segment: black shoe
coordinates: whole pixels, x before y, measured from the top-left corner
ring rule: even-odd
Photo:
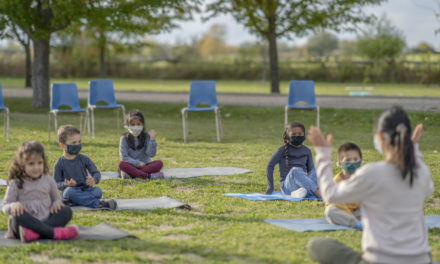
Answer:
[[[98,207],[99,208],[105,209],[116,210],[117,206],[117,203],[115,199],[110,199],[108,200],[100,200]]]
[[[72,201],[70,199],[66,198],[62,198],[62,203],[67,206],[71,207],[72,205]]]

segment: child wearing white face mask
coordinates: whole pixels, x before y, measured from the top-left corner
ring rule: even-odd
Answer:
[[[133,110],[127,114],[125,121],[127,132],[120,138],[119,152],[121,161],[118,164],[118,170],[124,174],[124,178],[163,179],[164,177],[160,171],[163,166],[162,161],[158,160],[152,161],[151,158],[155,156],[157,151],[156,134],[157,134],[155,130],[150,130],[148,133],[144,132],[145,126],[145,122],[142,113],[138,110]]]

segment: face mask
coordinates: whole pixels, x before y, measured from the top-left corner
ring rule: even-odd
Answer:
[[[67,145],[67,149],[66,152],[71,155],[76,155],[80,152],[81,148],[81,144],[77,144],[79,145]]]
[[[134,136],[139,136],[140,134],[143,130],[143,126],[129,126],[127,127],[126,127],[129,133],[133,135]]]
[[[379,143],[378,137],[376,133],[374,136],[374,146],[377,152],[380,152],[378,153],[383,154],[383,152]]]
[[[361,161],[357,161],[359,162],[343,162],[341,163],[342,169],[348,173],[349,175],[354,174],[355,171],[360,167],[361,163]]]
[[[305,140],[305,136],[291,136],[290,138],[289,136],[289,141],[292,145],[297,146],[301,145],[304,141]]]

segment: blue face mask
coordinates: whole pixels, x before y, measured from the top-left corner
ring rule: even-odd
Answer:
[[[381,147],[379,143],[378,136],[376,133],[374,136],[374,146],[377,152],[380,152],[378,153],[383,154],[382,148]]]
[[[66,152],[71,155],[76,155],[80,152],[81,148],[81,144],[76,144],[78,145],[67,145],[67,147]]]
[[[359,162],[342,162],[341,165],[343,170],[347,172],[347,173],[351,175],[360,167],[361,163],[361,161],[357,161]]]

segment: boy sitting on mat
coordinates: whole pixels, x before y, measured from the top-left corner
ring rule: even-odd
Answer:
[[[57,134],[59,145],[63,150],[63,155],[55,162],[54,169],[54,176],[58,189],[62,191],[63,202],[76,206],[83,206],[93,208],[102,208],[115,210],[117,206],[115,199],[105,200],[101,200],[102,194],[102,190],[98,187],[93,187],[100,182],[101,175],[97,168],[90,158],[84,155],[79,153],[81,149],[81,135],[79,130],[75,127],[71,125],[64,125],[59,128]],[[90,175],[86,172],[88,171]]]
[[[328,222],[332,224],[353,227],[359,230],[362,230],[362,225],[360,221],[360,209],[358,203],[348,204],[336,204],[326,203],[325,216]],[[360,148],[356,144],[351,142],[347,142],[340,146],[338,150],[338,160],[337,165],[342,168],[341,172],[334,176],[333,181],[337,183],[347,179],[360,167],[362,160],[362,154]]]

